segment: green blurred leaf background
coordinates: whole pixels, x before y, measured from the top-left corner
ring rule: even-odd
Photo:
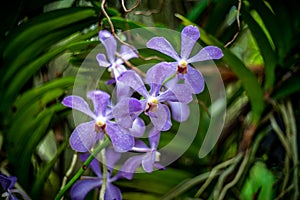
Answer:
[[[132,181],[121,180],[116,183],[121,189],[124,199],[295,199],[299,199],[299,121],[300,109],[299,105],[300,77],[300,13],[297,8],[298,2],[294,0],[285,1],[273,0],[202,0],[194,1],[174,0],[149,0],[141,1],[137,8],[126,14],[119,1],[107,1],[106,8],[117,31],[153,26],[168,28],[179,31],[185,26],[192,24],[198,26],[201,33],[200,43],[204,46],[213,45],[223,48],[224,56],[221,60],[216,62],[226,88],[227,102],[227,114],[224,128],[216,146],[205,158],[199,159],[198,152],[204,137],[205,129],[210,121],[206,108],[210,107],[211,102],[207,90],[198,96],[201,119],[197,135],[193,143],[180,159],[173,163],[164,171],[157,171],[150,174],[137,174]],[[63,0],[59,1],[43,0],[15,0],[1,6],[0,47],[1,56],[0,103],[0,124],[1,172],[18,177],[18,185],[33,199],[53,199],[59,188],[74,153],[68,145],[68,139],[74,127],[69,119],[70,111],[61,105],[61,101],[72,89],[78,68],[90,51],[98,44],[97,35],[100,29],[111,29],[100,8],[100,2],[91,0]],[[161,144],[168,143],[177,130],[173,130],[163,134]],[[131,7],[136,1],[125,1],[127,7]],[[143,57],[152,53],[143,51]],[[94,195],[89,195],[87,199],[94,199]],[[80,161],[75,167],[80,167]]]

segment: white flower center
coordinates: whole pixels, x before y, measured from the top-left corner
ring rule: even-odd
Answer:
[[[98,117],[97,117],[95,125],[95,131],[98,132],[101,130],[104,131],[104,130],[106,126],[106,119],[104,117],[100,116]]]
[[[158,108],[158,103],[159,103],[158,99],[154,96],[150,96],[147,100],[147,105],[145,111],[146,112],[150,111],[152,112],[156,112]]]
[[[188,67],[187,69],[188,64],[186,60],[181,60],[178,62],[177,71],[179,73],[184,74],[188,73],[187,72]]]

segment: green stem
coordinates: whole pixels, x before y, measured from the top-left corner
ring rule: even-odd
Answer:
[[[104,200],[105,193],[107,182],[107,172],[106,157],[105,149],[104,148],[101,152],[102,160],[102,172],[103,170],[102,179],[102,183],[100,192],[99,196],[99,200]]]
[[[96,155],[110,143],[110,141],[108,137],[106,135],[105,138],[103,142],[98,146],[97,146],[84,163],[83,165],[72,178],[59,192],[56,196],[55,199],[56,200],[60,200],[63,196],[66,191],[77,181],[89,165]]]

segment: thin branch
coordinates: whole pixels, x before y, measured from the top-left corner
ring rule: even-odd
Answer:
[[[243,1],[239,0],[238,3],[237,15],[236,18],[237,22],[238,30],[233,37],[224,47],[226,48],[235,41],[240,32],[241,28],[240,23],[240,13],[242,2]]]
[[[230,159],[216,166],[212,169],[208,178],[205,182],[197,192],[195,195],[196,198],[200,196],[205,189],[207,188],[214,178],[222,168],[226,168],[228,166],[237,162],[241,159],[242,155],[242,153],[239,154],[233,158]]]
[[[246,166],[250,156],[249,150],[247,150],[245,154],[245,156],[236,175],[232,181],[225,185],[218,198],[218,200],[223,200],[228,190],[229,189],[235,185],[237,183],[241,176]]]
[[[129,47],[135,52],[136,52],[137,55],[138,53],[134,46],[131,45],[125,42],[116,34],[114,26],[111,20],[111,19],[107,13],[105,9],[106,0],[102,0],[101,6],[101,10],[106,18],[107,18],[109,25],[111,29],[112,34],[120,43],[125,45]]]
[[[122,7],[126,13],[132,12],[139,4],[140,2],[140,0],[136,0],[133,6],[129,9],[126,8],[125,1],[123,0],[121,1]]]
[[[160,13],[163,7],[164,1],[165,0],[159,0],[159,4],[157,8],[155,9],[153,9],[145,11],[135,11],[134,13],[135,15],[139,15],[150,16],[150,15]]]
[[[138,68],[133,65],[127,60],[123,58],[120,54],[116,52],[117,53],[115,53],[117,57],[121,58],[124,63],[130,68],[137,72],[137,73],[143,77],[147,77],[145,76],[147,75]]]
[[[71,163],[69,168],[64,176],[61,186],[60,190],[62,190],[66,184],[67,181],[69,177],[73,171],[75,167],[75,166],[78,156],[78,155],[76,151],[73,155]],[[64,197],[60,198],[63,199],[63,198]]]

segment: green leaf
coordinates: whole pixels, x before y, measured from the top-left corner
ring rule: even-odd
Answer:
[[[257,200],[270,200],[274,198],[273,193],[273,188],[272,190],[275,180],[275,178],[271,171],[269,171],[264,163],[260,162],[256,162],[252,168],[251,168],[249,176],[242,190],[241,195],[241,199],[244,200],[252,200],[254,196],[258,196]]]
[[[58,89],[64,90],[74,85],[75,77],[62,77],[64,78],[59,78],[48,82],[42,85],[27,91],[19,97],[16,101],[14,105],[17,112],[22,112],[31,105],[35,102],[39,101],[44,95],[50,91]],[[57,96],[59,95],[54,95]]]
[[[276,100],[285,98],[300,91],[299,76],[294,76],[283,82],[283,83],[280,88],[279,88],[275,90],[273,96],[272,94],[272,98],[276,99]]]
[[[65,140],[58,149],[53,159],[48,163],[40,169],[39,173],[37,175],[32,187],[31,192],[31,197],[34,199],[38,199],[46,181],[50,173],[58,159],[61,154],[63,153],[67,146],[68,142],[68,140]]]
[[[88,7],[72,7],[70,8],[65,8],[52,11],[42,14],[32,19],[27,23],[23,24],[16,29],[11,31],[12,34],[8,36],[7,40],[3,54],[4,59],[10,60],[14,58],[15,52],[17,50],[23,49],[39,38],[41,37],[45,37],[46,34],[54,30],[65,27],[72,24],[76,26],[80,21],[90,18],[96,19],[96,12],[94,8]]]
[[[126,30],[138,28],[142,28],[144,27],[143,25],[130,20],[127,20],[121,17],[111,17],[111,20],[114,25],[114,27],[119,29]],[[105,26],[109,26],[109,24],[107,18],[105,18],[104,17],[103,22]]]
[[[207,7],[209,3],[209,1],[208,0],[204,0],[199,2],[188,12],[187,16],[187,20],[188,19],[191,21],[195,21],[202,13]]]
[[[57,104],[47,109],[45,109],[34,118],[15,125],[21,126],[19,130],[10,134],[11,138],[7,145],[8,158],[12,165],[16,173],[19,182],[26,188],[30,187],[30,184],[28,184],[28,180],[30,173],[30,166],[32,153],[34,152],[38,144],[41,140],[46,134],[50,125],[53,115],[57,112],[66,109],[62,104]]]
[[[191,178],[191,174],[183,170],[179,170],[174,168],[168,168],[167,166],[167,169],[162,171],[155,171],[149,174],[150,173],[136,173],[131,181],[125,181],[121,180],[115,183],[118,185],[125,187],[133,188],[146,193],[150,193],[162,196],[164,194],[180,182],[187,178]]]
[[[249,12],[244,9],[242,9],[243,18],[248,25],[251,31],[251,32],[255,39],[257,44],[260,49],[260,51],[264,60],[265,74],[265,81],[264,86],[265,90],[272,89],[275,81],[275,69],[277,62],[276,54],[272,48],[271,44],[269,42],[267,37],[262,29],[259,25],[249,13]]]
[[[243,88],[244,88],[249,98],[252,107],[254,124],[255,122],[257,124],[264,109],[264,105],[263,90],[259,84],[257,79],[253,73],[245,66],[243,62],[228,49],[223,47],[223,44],[211,35],[208,34],[203,28],[199,27],[201,36],[200,38],[205,44],[209,45],[213,45],[217,46],[222,49],[224,56],[222,59],[224,62],[228,64],[231,69],[237,76],[241,80]],[[182,20],[184,25],[195,25],[184,17],[178,14],[175,16]]]

